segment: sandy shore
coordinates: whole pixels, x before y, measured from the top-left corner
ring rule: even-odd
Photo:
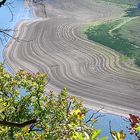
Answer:
[[[30,72],[47,72],[50,80],[47,86],[47,91],[52,90],[55,92],[59,92],[63,87],[67,87],[70,93],[77,96],[84,101],[85,105],[91,108],[96,109],[103,107],[106,112],[110,112],[114,114],[125,115],[131,113],[140,113],[140,70],[137,69],[124,64],[119,61],[119,54],[103,46],[93,42],[89,42],[81,33],[81,27],[86,24],[92,21],[97,22],[97,21],[102,22],[116,18],[119,18],[123,12],[122,9],[113,5],[106,5],[103,3],[96,3],[95,1],[87,0],[53,0],[55,1],[47,0],[47,6],[37,5],[31,5],[35,14],[40,18],[35,20],[21,23],[18,27],[18,32],[16,35],[22,40],[27,40],[18,42],[14,40],[12,40],[4,52],[5,63],[7,64],[16,71],[22,68]]]

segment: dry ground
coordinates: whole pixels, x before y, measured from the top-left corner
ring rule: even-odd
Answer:
[[[29,22],[29,21],[22,23],[18,26],[19,32],[15,35],[25,40],[30,40],[29,42],[23,41],[17,42],[12,40],[7,48],[6,48],[4,53],[5,61],[8,65],[16,71],[21,68],[27,70],[31,72],[47,72],[50,80],[47,86],[48,90],[60,91],[64,87],[68,87],[70,93],[76,95],[80,97],[84,100],[86,105],[95,108],[99,108],[104,106],[105,110],[109,112],[113,112],[115,114],[140,113],[140,70],[128,66],[123,63],[119,62],[119,55],[111,50],[107,49],[107,48],[93,42],[90,42],[81,34],[80,29],[83,25],[92,21],[105,21],[110,19],[117,18],[123,13],[122,9],[117,7],[113,5],[109,5],[102,3],[97,3],[92,0],[47,0],[46,12],[44,9],[46,7],[39,5],[41,6],[34,5],[35,14],[41,18],[36,19]]]

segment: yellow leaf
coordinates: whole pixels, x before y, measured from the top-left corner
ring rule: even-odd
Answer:
[[[27,133],[28,133],[30,129],[29,126],[24,126],[26,127],[22,128],[22,132],[26,134]]]
[[[119,131],[117,134],[119,140],[124,140],[124,139],[126,136],[127,135],[122,132],[124,131]]]

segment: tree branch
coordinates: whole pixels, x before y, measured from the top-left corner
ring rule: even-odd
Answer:
[[[0,125],[12,127],[17,127],[21,128],[26,126],[37,122],[37,119],[31,119],[33,120],[26,121],[22,123],[17,123],[4,121],[0,121]]]
[[[10,5],[6,4],[5,5],[9,10],[11,14],[11,16],[12,16],[10,21],[14,21],[13,20],[14,15],[11,9]]]
[[[104,109],[104,107],[102,107],[102,108],[98,110],[90,116],[90,118],[85,122],[87,123],[91,121],[95,114],[99,113],[100,111]],[[99,115],[101,116],[97,116],[95,119],[99,118],[100,117],[105,116],[103,115]]]
[[[28,40],[20,39],[19,37],[15,37],[9,34],[9,32],[12,32],[16,30],[8,29],[1,29],[0,27],[0,36],[3,36],[1,37],[0,37],[0,41],[3,46],[4,46],[4,40],[7,44],[8,40],[8,38],[11,38],[18,42],[22,41],[26,42],[30,42],[34,40]],[[2,37],[3,37],[3,38],[2,39]]]
[[[70,102],[67,108],[67,115],[68,117],[68,113],[69,113],[72,102]]]

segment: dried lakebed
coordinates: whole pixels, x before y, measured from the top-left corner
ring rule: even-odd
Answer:
[[[30,72],[47,72],[50,80],[47,86],[47,91],[52,90],[56,92],[60,91],[64,87],[68,87],[71,94],[78,96],[83,100],[86,106],[96,108],[104,107],[104,110],[111,113],[125,115],[129,113],[140,113],[140,70],[139,70],[119,61],[119,54],[99,44],[93,42],[89,42],[83,35],[81,32],[81,27],[86,24],[92,21],[98,22],[103,22],[115,18],[119,18],[123,12],[122,9],[113,5],[109,5],[102,3],[98,3],[94,1],[90,0],[47,0],[46,10],[44,6],[33,5],[32,7],[35,13],[39,18],[38,20],[23,22],[18,27],[18,33],[14,35],[19,37],[23,40],[29,40],[29,42],[25,41],[17,42],[13,39],[9,46],[5,50],[4,55],[4,59],[7,65],[14,69],[16,71],[22,68]]]

